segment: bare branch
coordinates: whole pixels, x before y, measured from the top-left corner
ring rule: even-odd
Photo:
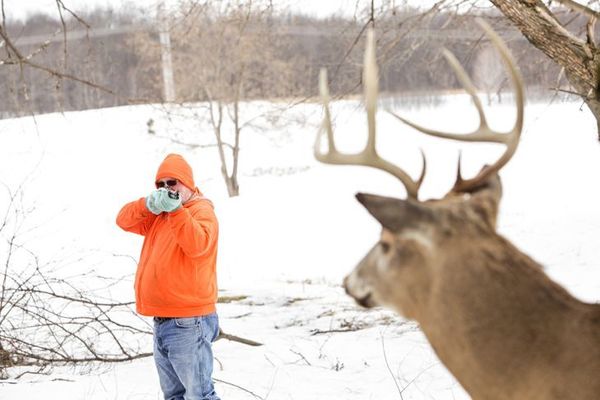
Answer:
[[[66,71],[67,65],[67,29],[65,21],[63,17],[62,11],[61,7],[62,3],[60,0],[56,0],[56,4],[58,12],[62,26],[63,40],[63,49],[64,63],[63,67]]]
[[[91,27],[86,21],[81,18],[74,12],[65,6],[62,0],[56,0],[57,6],[62,9],[66,11],[73,17],[81,24],[85,26],[86,28],[90,29]]]
[[[600,17],[600,13],[586,6],[576,2],[572,0],[554,0],[557,2],[572,10],[580,13],[590,18],[596,18]]]
[[[6,18],[5,9],[4,0],[0,0],[0,5],[2,17],[2,26],[6,26]]]
[[[541,17],[548,23],[553,27],[562,35],[566,38],[574,43],[584,46],[586,44],[585,41],[574,35],[565,28],[546,8],[539,7],[535,7],[536,10]]]
[[[27,211],[17,201],[23,189],[22,185],[14,192],[7,188],[10,196],[9,205],[11,212],[7,212],[0,226],[0,238],[6,251],[0,256],[3,267],[0,276],[0,376],[6,376],[6,368],[17,365],[25,367],[25,371],[42,368],[58,363],[115,362],[127,361],[150,356],[151,352],[144,352],[140,346],[153,334],[147,323],[134,313],[132,301],[105,300],[93,293],[97,291],[106,292],[111,285],[92,291],[77,283],[78,278],[89,279],[85,273],[79,276],[58,278],[53,276],[48,264],[42,265],[36,254],[19,242]]]
[[[62,78],[78,82],[105,92],[116,96],[116,93],[112,90],[84,79],[78,77],[68,73],[63,73],[37,63],[31,61],[31,56],[24,56],[12,42],[5,31],[2,24],[0,27],[0,36],[4,41],[8,49],[13,53],[16,58],[12,63],[18,64],[22,67],[25,65],[38,69],[58,78]]]
[[[588,45],[594,50],[597,48],[595,40],[595,25],[597,21],[597,17],[590,17],[590,18],[587,24],[586,23],[587,41]]]

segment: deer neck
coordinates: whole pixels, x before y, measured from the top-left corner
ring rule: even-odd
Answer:
[[[584,305],[547,277],[536,262],[502,239],[500,247],[477,248],[477,254],[450,256],[439,271],[441,277],[433,282],[429,302],[417,318],[422,328],[441,360],[474,398],[506,398],[501,395],[497,397],[489,396],[489,387],[504,387],[507,394],[512,390],[519,390],[515,382],[523,381],[523,377],[540,370],[540,366],[552,366],[560,357],[560,353],[569,340],[577,340],[577,334],[567,333],[570,320],[579,318]]]

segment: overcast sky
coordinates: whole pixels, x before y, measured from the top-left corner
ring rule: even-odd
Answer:
[[[346,15],[353,15],[356,5],[356,0],[272,0],[277,7],[282,7],[289,6],[294,10],[304,13],[320,17],[342,13]],[[26,14],[38,11],[45,11],[49,13],[56,13],[56,0],[4,0],[4,8],[9,18],[23,18]],[[111,6],[115,8],[119,8],[124,4],[131,3],[151,9],[156,9],[157,0],[62,0],[66,7],[74,11],[80,11],[97,6]],[[168,3],[175,4],[178,0],[164,0]],[[369,0],[357,0],[363,4],[367,4]],[[380,2],[385,0],[377,0]]]

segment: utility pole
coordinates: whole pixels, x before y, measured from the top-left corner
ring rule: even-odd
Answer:
[[[164,102],[174,102],[176,97],[171,54],[171,47],[169,29],[165,12],[165,5],[164,0],[161,0],[158,4],[157,14],[158,20],[162,65],[164,97]]]

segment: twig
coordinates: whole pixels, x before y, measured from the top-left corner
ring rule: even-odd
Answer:
[[[152,135],[158,138],[170,140],[173,143],[182,145],[187,147],[193,150],[193,149],[200,148],[210,148],[219,146],[216,143],[203,145],[194,143],[187,143],[171,137],[159,135]],[[223,146],[228,147],[233,150],[233,146],[227,143],[223,142]]]
[[[563,89],[559,87],[553,87],[555,88],[550,88],[548,89],[553,91],[560,92],[561,92],[577,96],[577,97],[581,97],[583,96],[579,93],[569,90]]]
[[[91,26],[81,18],[75,13],[71,10],[65,6],[62,0],[56,0],[57,4],[63,9],[73,16],[79,23],[83,25],[90,30]]]
[[[290,348],[290,352],[291,352],[301,357],[301,359],[305,361],[308,366],[312,366],[312,364],[304,357],[302,353],[295,351],[291,349]]]
[[[214,381],[222,383],[227,385],[232,386],[241,390],[249,394],[258,399],[265,400],[264,398],[245,388],[236,384],[219,379],[215,378],[213,378]]]
[[[401,400],[402,399],[403,400],[403,396],[402,394],[405,388],[401,389],[399,385],[395,376],[392,371],[388,361],[385,346],[385,340],[382,332],[380,332],[381,341],[382,345],[382,349],[385,363],[388,370],[391,376],[398,391]]]

